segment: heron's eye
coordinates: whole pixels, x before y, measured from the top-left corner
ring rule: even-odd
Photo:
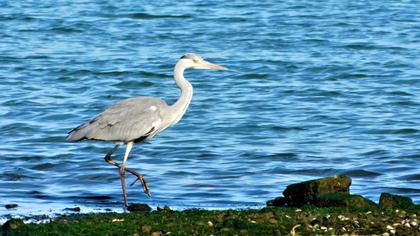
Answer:
[[[199,61],[200,60],[196,57],[192,58],[192,59],[194,63],[198,63]]]

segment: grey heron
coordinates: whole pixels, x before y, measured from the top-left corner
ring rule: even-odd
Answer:
[[[104,156],[106,162],[119,168],[119,171],[123,194],[124,204],[127,208],[128,204],[126,191],[125,176],[125,170],[137,177],[132,186],[138,181],[142,182],[143,190],[150,198],[150,193],[148,185],[146,181],[142,175],[134,170],[126,167],[129,154],[134,144],[143,142],[151,139],[159,133],[178,122],[182,117],[186,111],[191,101],[193,93],[193,86],[183,77],[184,70],[189,68],[202,69],[224,70],[224,67],[205,61],[200,56],[189,53],[182,56],[177,62],[174,69],[174,77],[176,84],[180,89],[181,93],[177,101],[173,105],[168,105],[164,100],[153,97],[137,97],[127,99],[113,105],[91,120],[71,130],[66,140],[69,141],[80,141],[85,139],[105,141],[115,143],[115,147]],[[112,160],[112,154],[116,152],[122,144],[126,145],[125,153],[121,164],[117,163]]]

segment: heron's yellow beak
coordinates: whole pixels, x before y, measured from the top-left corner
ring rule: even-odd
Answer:
[[[203,60],[204,61],[197,62],[195,66],[194,67],[194,68],[199,69],[206,69],[223,70],[228,70],[224,67],[213,63],[208,62]]]

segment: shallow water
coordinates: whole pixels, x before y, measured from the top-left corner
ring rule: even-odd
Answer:
[[[196,52],[210,61],[229,67],[228,71],[187,71],[186,76],[194,86],[194,97],[188,111],[180,123],[162,133],[149,143],[135,147],[127,165],[144,173],[150,185],[153,198],[148,200],[139,187],[129,188],[129,201],[162,206],[169,205],[179,208],[233,208],[262,207],[268,199],[280,195],[287,185],[295,182],[345,173],[353,178],[352,191],[377,201],[382,191],[406,195],[420,203],[420,60],[420,22],[416,0],[390,3],[331,1],[321,4],[304,1],[260,3],[245,1],[226,3],[222,1],[193,1],[187,4],[170,1],[153,4],[140,1],[121,1],[110,3],[99,1],[52,1],[32,2],[10,1],[0,4],[0,130],[2,137],[0,148],[0,203],[17,203],[19,207],[13,210],[0,209],[0,214],[42,214],[73,206],[81,206],[83,210],[119,209],[122,201],[118,170],[103,161],[103,157],[114,145],[97,142],[65,143],[66,133],[117,101],[134,96],[158,96],[173,104],[179,93],[171,77],[174,62],[186,52]]]

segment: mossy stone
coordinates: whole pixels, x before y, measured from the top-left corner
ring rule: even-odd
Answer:
[[[294,184],[287,186],[283,193],[287,201],[287,205],[290,207],[299,207],[310,204],[314,204],[319,196],[324,195],[330,193],[338,193],[349,194],[349,188],[351,184],[351,178],[347,176],[333,176],[335,177],[330,177],[312,180]]]
[[[353,195],[342,193],[329,193],[319,196],[315,199],[314,205],[318,207],[336,207],[357,208],[362,208],[375,207],[376,205],[374,202],[359,195]]]
[[[377,207],[377,204],[374,202],[360,195],[349,195],[349,199],[348,197],[345,201],[347,205],[345,206],[348,208],[354,209],[355,208],[364,208]]]
[[[405,209],[410,208],[414,206],[414,204],[411,198],[404,196],[396,195],[388,193],[383,193],[380,195],[379,206],[382,208],[396,208]]]

